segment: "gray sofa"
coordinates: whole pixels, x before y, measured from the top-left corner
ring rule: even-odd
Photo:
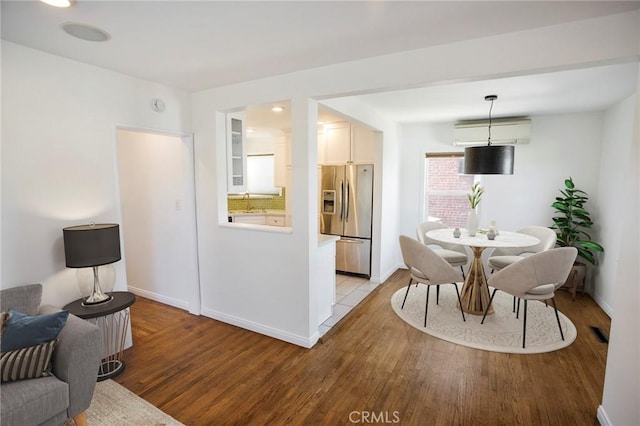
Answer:
[[[1,408],[0,413],[0,424],[4,426],[59,425],[68,418],[73,418],[77,424],[86,424],[85,410],[90,406],[96,383],[97,374],[102,353],[102,339],[100,329],[96,326],[70,314],[64,327],[58,336],[58,341],[52,357],[52,370],[54,376],[3,383],[0,387]],[[29,315],[46,314],[61,310],[49,305],[40,306],[42,294],[41,283],[0,290],[0,305],[2,313],[14,309]]]

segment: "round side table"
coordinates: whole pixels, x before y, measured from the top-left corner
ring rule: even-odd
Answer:
[[[105,303],[83,306],[84,299],[79,299],[66,305],[63,309],[76,316],[95,324],[101,329],[103,337],[104,355],[98,371],[97,380],[101,381],[113,377],[123,371],[125,364],[122,358],[126,334],[130,318],[129,308],[135,301],[135,295],[130,292],[109,292],[113,299]]]

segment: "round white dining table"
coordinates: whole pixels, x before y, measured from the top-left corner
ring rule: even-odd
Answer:
[[[461,308],[464,312],[476,315],[483,315],[486,308],[489,304],[490,296],[481,256],[485,248],[524,248],[533,246],[541,242],[537,237],[515,232],[501,231],[493,240],[489,240],[487,234],[479,233],[471,237],[465,229],[461,229],[461,234],[459,238],[454,237],[454,229],[436,229],[426,233],[427,237],[435,241],[471,247],[474,255],[461,292]],[[486,314],[492,314],[494,309],[490,309]]]

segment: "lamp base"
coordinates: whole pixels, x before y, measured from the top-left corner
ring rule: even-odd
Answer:
[[[94,266],[93,268],[94,283],[92,292],[90,296],[82,302],[82,306],[92,306],[101,304],[106,303],[112,300],[113,298],[112,296],[103,292],[100,286],[98,271],[98,266]]]
[[[93,306],[102,304],[110,302],[114,298],[110,295],[104,294],[101,295],[106,297],[105,298],[101,298],[95,297],[93,297],[98,295],[92,295],[90,296],[82,302],[82,306]]]

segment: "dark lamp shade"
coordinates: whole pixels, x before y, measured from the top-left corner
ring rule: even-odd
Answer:
[[[80,268],[98,266],[113,263],[121,259],[119,228],[119,224],[94,224],[90,225],[83,225],[68,227],[63,229],[63,236],[66,262],[66,266],[70,268]]]
[[[474,174],[478,175],[489,174],[505,174],[509,175],[513,174],[514,164],[514,145],[488,145],[484,146],[469,147],[465,148],[464,157],[464,174]]]

